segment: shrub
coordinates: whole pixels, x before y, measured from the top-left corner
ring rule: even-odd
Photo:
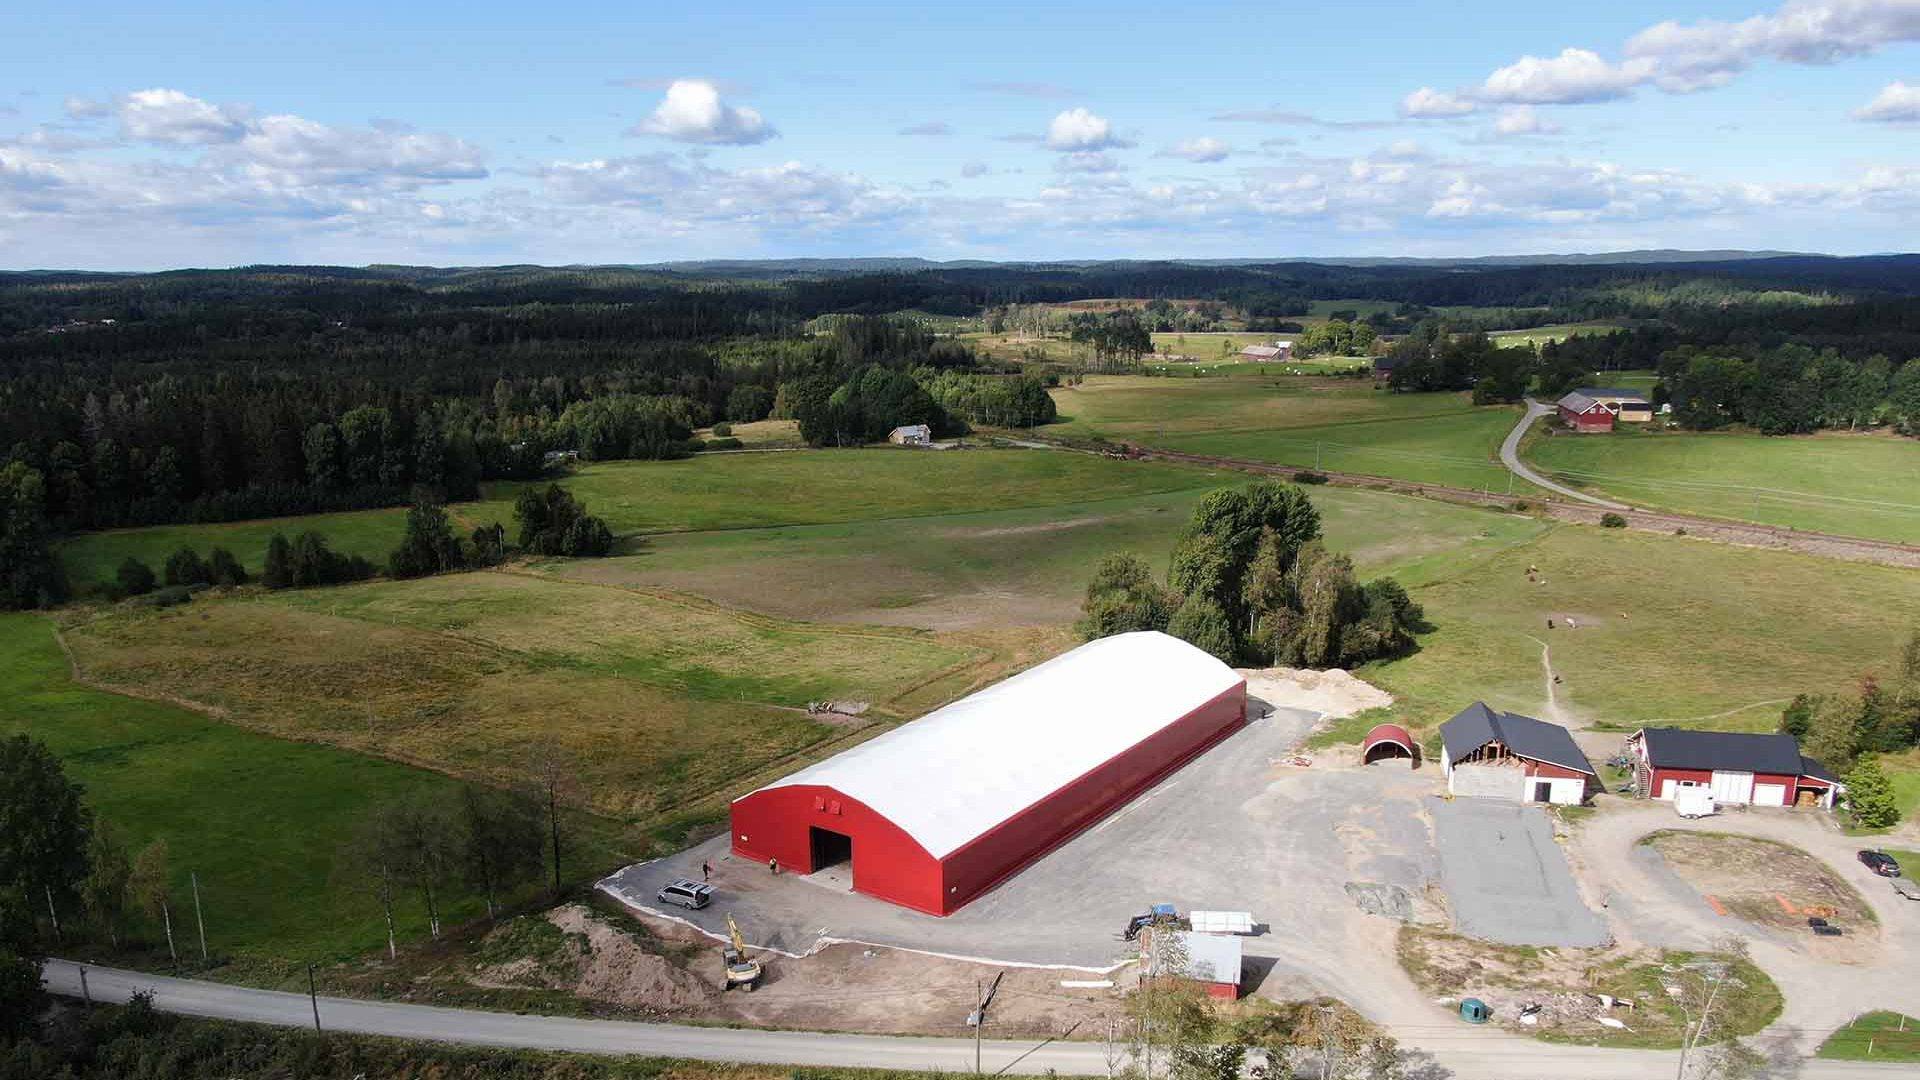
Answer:
[[[727,437],[706,440],[702,449],[709,452],[714,451],[737,450],[743,448],[743,441],[737,438]]]
[[[139,559],[129,556],[118,567],[116,573],[116,583],[121,594],[128,596],[138,596],[151,592],[157,584],[156,577],[152,569]]]
[[[1608,512],[1601,517],[1600,525],[1605,528],[1625,528],[1628,524],[1626,519],[1618,513]]]
[[[159,608],[175,606],[189,602],[192,598],[192,589],[184,585],[169,585],[160,588],[147,595],[138,598],[133,602],[139,605]]]
[[[208,561],[213,584],[230,587],[246,584],[248,580],[248,574],[231,552],[224,548],[215,547],[211,550]]]
[[[1855,824],[1863,828],[1886,828],[1895,824],[1899,818],[1897,803],[1892,786],[1875,755],[1869,754],[1861,757],[1845,777],[1848,804]]]
[[[1301,471],[1294,474],[1293,479],[1296,483],[1315,485],[1323,485],[1329,482],[1329,477],[1322,473],[1311,471]]]
[[[733,431],[731,423],[721,422],[713,425],[711,431],[713,435],[722,438],[731,436]]]
[[[183,546],[168,557],[164,565],[165,583],[169,586],[211,585],[213,578],[211,568],[192,547]]]

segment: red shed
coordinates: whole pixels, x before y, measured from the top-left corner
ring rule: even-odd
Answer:
[[[1609,432],[1613,429],[1617,414],[1617,410],[1598,400],[1575,390],[1563,396],[1557,403],[1559,418],[1577,432]]]
[[[731,807],[732,851],[743,858],[806,873],[849,862],[855,891],[934,915],[948,915],[1127,802],[1245,723],[1245,681],[1224,663],[1187,643],[1159,632],[1136,632],[1096,640],[740,798]]]
[[[1362,764],[1371,764],[1377,761],[1393,758],[1413,759],[1416,755],[1413,739],[1405,728],[1392,723],[1382,723],[1371,729],[1362,741]]]
[[[1816,806],[1830,808],[1846,787],[1819,762],[1800,753],[1796,740],[1789,734],[1732,733],[1656,727],[1643,729],[1628,738],[1629,751],[1635,759],[1635,788],[1640,797],[1672,800],[1679,791],[1694,788],[1708,790],[1721,803],[1767,806]]]

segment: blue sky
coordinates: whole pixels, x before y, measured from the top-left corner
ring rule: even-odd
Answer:
[[[136,268],[259,262],[580,263],[702,258],[879,255],[1011,259],[1495,254],[1663,247],[1785,248],[1853,253],[1920,247],[1920,0],[1809,0],[1795,3],[1431,4],[695,4],[657,5],[335,4],[303,10],[187,1],[166,6],[47,5],[0,36],[0,267]]]

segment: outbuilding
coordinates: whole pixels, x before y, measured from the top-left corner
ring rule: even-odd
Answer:
[[[1612,411],[1619,422],[1645,423],[1652,421],[1653,411],[1650,401],[1641,393],[1631,389],[1612,387],[1579,387],[1574,392],[1593,400]]]
[[[1409,732],[1402,726],[1389,723],[1382,723],[1372,728],[1362,741],[1362,763],[1370,765],[1380,761],[1401,760],[1412,762],[1417,756],[1415,744]]]
[[[1598,786],[1597,773],[1564,727],[1523,715],[1497,711],[1477,701],[1442,725],[1442,767],[1449,794],[1500,798],[1518,801],[1578,805]]]
[[[888,434],[888,442],[897,445],[923,447],[932,445],[932,437],[930,428],[926,423],[896,427]]]
[[[732,851],[742,858],[805,873],[848,862],[855,891],[930,914],[949,914],[1112,812],[1245,724],[1245,680],[1215,657],[1170,635],[1146,630],[1096,640],[737,799],[731,806]]]
[[[1253,362],[1284,361],[1290,358],[1292,347],[1291,341],[1279,341],[1269,345],[1250,345],[1243,348],[1239,354],[1242,360]]]
[[[1576,390],[1564,395],[1557,403],[1558,414],[1563,423],[1577,432],[1611,432],[1618,413],[1604,403]]]
[[[1213,998],[1231,1001],[1240,997],[1243,974],[1243,951],[1241,939],[1231,935],[1175,930],[1150,931],[1145,957],[1148,964],[1147,978],[1167,978],[1197,986]],[[1162,963],[1155,958],[1159,951],[1151,948],[1151,932],[1171,933],[1178,941],[1176,948],[1163,955],[1178,955],[1181,965],[1177,971],[1162,970]]]
[[[1635,789],[1640,796],[1670,801],[1681,791],[1706,788],[1718,803],[1775,807],[1810,806],[1830,808],[1846,787],[1817,760],[1802,755],[1794,737],[1784,733],[1762,734],[1707,731],[1672,728],[1645,728],[1629,737],[1628,749],[1635,762]]]

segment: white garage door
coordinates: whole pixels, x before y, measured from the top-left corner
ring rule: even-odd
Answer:
[[[1752,801],[1754,775],[1750,772],[1715,771],[1712,775],[1711,792],[1718,802],[1737,804],[1748,803]]]
[[[1778,784],[1756,784],[1753,789],[1754,793],[1753,801],[1754,805],[1766,807],[1779,807],[1787,805],[1787,786]]]

